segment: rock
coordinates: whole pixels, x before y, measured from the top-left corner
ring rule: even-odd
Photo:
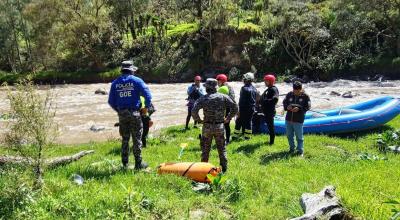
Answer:
[[[209,217],[209,213],[203,210],[199,209],[195,210],[193,210],[189,212],[189,219],[207,219],[205,218]]]
[[[341,94],[335,91],[331,91],[329,95],[334,96],[341,96]]]
[[[211,191],[211,188],[209,184],[196,182],[192,187],[192,191],[193,190],[196,192],[206,192],[206,193]]]
[[[304,193],[301,197],[300,201],[302,208],[305,213],[304,215],[291,220],[304,220],[327,219],[353,219],[341,205],[339,199],[336,195],[335,188],[334,186],[326,186],[322,191],[316,194]]]
[[[315,88],[324,88],[328,86],[328,83],[324,82],[313,82],[315,83],[310,83],[309,86]]]
[[[84,181],[83,177],[77,174],[73,174],[71,177],[71,180],[78,185],[83,185]]]
[[[302,83],[306,83],[310,82],[310,78],[306,75],[303,75],[302,79]]]
[[[96,132],[100,131],[105,130],[105,127],[103,126],[92,125],[90,128],[91,131]]]
[[[287,76],[284,80],[284,82],[288,83],[292,83],[296,81],[301,81],[299,82],[304,83],[308,82],[309,81],[306,81],[310,79],[306,76],[302,77],[304,78],[299,78],[299,77],[292,75]]]
[[[95,94],[106,95],[109,93],[104,89],[97,89],[95,92]]]
[[[348,91],[342,94],[343,99],[344,98],[352,98],[357,95],[355,94],[354,94],[350,91]]]
[[[369,79],[372,81],[376,81],[381,82],[389,79],[386,78],[386,77],[380,74],[377,74]]]
[[[400,153],[400,146],[389,146],[388,149],[390,151],[396,153]]]

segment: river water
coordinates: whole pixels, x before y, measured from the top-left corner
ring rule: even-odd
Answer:
[[[97,89],[102,89],[109,90],[110,84],[82,84],[80,85],[70,84],[65,85],[55,85],[50,88],[42,87],[41,92],[50,89],[56,96],[55,100],[57,107],[56,121],[58,122],[60,134],[56,140],[56,142],[64,144],[73,144],[103,141],[119,137],[118,129],[112,125],[118,120],[116,113],[111,109],[107,103],[108,95],[98,95],[94,93]],[[333,108],[348,105],[382,96],[390,95],[396,97],[400,97],[400,81],[389,81],[379,82],[363,81],[337,80],[329,83],[323,82],[313,82],[304,84],[304,88],[310,96],[313,110],[319,110]],[[173,125],[184,124],[187,113],[186,98],[187,83],[176,83],[174,84],[149,84],[153,97],[153,102],[157,111],[152,116],[154,123],[150,133],[156,133],[161,128]],[[9,111],[9,103],[6,97],[6,90],[0,87],[0,115],[5,114]],[[278,105],[278,114],[282,113],[282,107],[280,107],[285,94],[291,90],[291,84],[283,83],[278,83],[277,86],[281,95]],[[231,82],[236,94],[236,101],[239,97],[240,87],[242,86],[242,82]],[[0,135],[7,131],[7,120],[0,119]],[[330,93],[333,91],[342,94],[349,91],[355,96],[352,98],[346,98]],[[256,83],[255,86],[262,93],[265,88],[264,83]],[[97,132],[90,130],[92,126],[105,129]]]

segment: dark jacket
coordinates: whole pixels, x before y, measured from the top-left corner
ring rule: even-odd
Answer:
[[[254,111],[256,105],[257,97],[258,96],[259,96],[257,89],[251,84],[247,84],[249,85],[245,85],[241,88],[239,102],[239,111],[245,111],[249,110],[250,111]]]
[[[275,116],[276,112],[276,105],[278,101],[279,97],[279,92],[277,88],[278,87],[273,86],[272,87],[268,87],[261,96],[260,101],[261,108],[265,116]]]
[[[286,120],[292,122],[303,123],[304,121],[305,115],[307,111],[311,108],[311,102],[309,97],[306,93],[302,93],[298,96],[295,96],[293,92],[289,92],[283,101],[283,106],[285,111],[287,111],[286,118]],[[300,110],[298,112],[294,112],[288,111],[288,106],[292,104],[292,107],[298,107]]]

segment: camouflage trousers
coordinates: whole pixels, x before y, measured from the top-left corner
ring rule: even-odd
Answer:
[[[129,161],[129,142],[131,135],[133,140],[133,152],[135,159],[135,164],[140,164],[142,161],[141,153],[142,147],[142,142],[141,137],[142,139],[143,126],[140,113],[138,111],[126,110],[122,110],[118,112],[119,120],[119,132],[122,138],[122,148],[121,152],[122,162],[123,165],[127,165]]]
[[[210,124],[206,123],[203,125],[202,132],[202,156],[201,161],[204,162],[208,162],[209,158],[209,154],[211,149],[212,139],[215,138],[216,146],[217,144],[217,149],[219,154],[220,164],[224,172],[226,171],[228,162],[227,159],[227,154],[225,146],[225,141],[224,132],[225,132],[223,123],[217,124]]]

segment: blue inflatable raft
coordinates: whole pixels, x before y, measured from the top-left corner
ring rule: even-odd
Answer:
[[[390,96],[383,97],[352,105],[335,109],[315,112],[309,111],[306,115],[304,123],[304,133],[323,133],[327,134],[338,133],[346,133],[375,128],[383,125],[397,116],[400,112],[400,101],[398,98],[394,98]],[[256,116],[254,118],[259,121],[253,121],[253,131],[261,133],[267,133],[268,131],[266,124],[261,118]],[[285,118],[277,116],[274,123],[276,134],[285,134]]]

